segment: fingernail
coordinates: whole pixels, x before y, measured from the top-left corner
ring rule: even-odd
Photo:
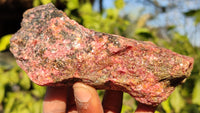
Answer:
[[[73,88],[74,88],[74,95],[76,100],[82,103],[84,103],[89,102],[89,101],[91,97],[91,95],[88,89],[83,85],[77,84],[78,85],[75,84]]]

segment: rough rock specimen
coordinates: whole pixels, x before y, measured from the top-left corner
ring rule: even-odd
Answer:
[[[97,32],[85,28],[67,17],[65,13],[55,8],[53,4],[47,4],[29,10],[24,13],[21,28],[16,34],[14,34],[11,40],[10,49],[16,58],[19,66],[27,73],[31,80],[39,85],[52,85],[57,86],[68,85],[72,85],[74,82],[81,81],[98,89],[103,89],[120,90],[128,93],[134,97],[139,102],[150,105],[157,105],[167,98],[177,85],[190,75],[193,65],[193,59],[189,57],[178,54],[166,49],[158,47],[150,42],[137,41],[132,39],[125,38],[121,36]]]

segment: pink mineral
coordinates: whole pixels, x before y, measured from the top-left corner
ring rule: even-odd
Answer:
[[[53,4],[46,4],[29,10],[24,13],[21,28],[18,32],[14,34],[11,40],[10,47],[11,52],[12,52],[17,60],[18,65],[26,72],[32,81],[39,85],[56,86],[71,85],[75,82],[80,81],[86,84],[88,84],[98,89],[120,90],[128,93],[141,103],[152,105],[157,105],[167,98],[178,84],[182,83],[188,76],[189,78],[193,65],[193,59],[189,57],[181,55],[164,48],[158,47],[152,43],[148,42],[138,41],[131,39],[125,38],[121,36],[97,32],[85,28],[67,17],[65,13],[55,8]]]

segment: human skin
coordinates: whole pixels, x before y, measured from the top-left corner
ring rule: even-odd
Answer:
[[[43,106],[43,113],[120,113],[121,111],[123,95],[123,92],[119,91],[115,91],[107,90],[105,93],[102,103],[101,102],[97,92],[96,89],[88,85],[78,82],[79,83],[75,83],[72,87],[47,87],[47,91],[44,99]],[[136,113],[152,113],[155,111],[156,107],[149,106],[141,104],[138,104],[138,106],[135,112]]]

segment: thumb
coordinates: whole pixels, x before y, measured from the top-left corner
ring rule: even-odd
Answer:
[[[75,83],[73,86],[74,91],[74,95],[77,109],[79,113],[103,113],[103,110],[100,99],[99,98],[97,91],[93,87],[80,83]]]

